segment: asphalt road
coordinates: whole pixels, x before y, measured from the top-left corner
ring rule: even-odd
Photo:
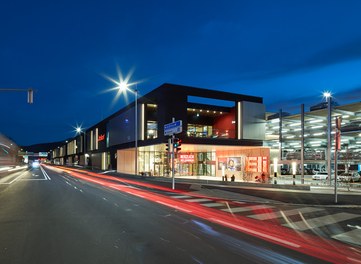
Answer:
[[[24,263],[28,264],[55,263],[182,263],[325,263],[320,260],[301,253],[208,221],[170,207],[118,190],[82,180],[65,174],[46,169],[33,169],[8,175],[0,181],[0,263]],[[123,184],[125,188],[134,189],[131,185]]]

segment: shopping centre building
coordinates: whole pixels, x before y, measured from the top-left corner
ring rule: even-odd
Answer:
[[[175,121],[181,121],[182,132],[174,135],[182,141],[181,149],[175,157],[175,176],[233,176],[238,180],[250,181],[262,173],[270,176],[285,174],[309,174],[317,170],[327,170],[329,161],[334,159],[335,117],[342,118],[340,151],[336,155],[338,162],[338,170],[355,170],[360,171],[361,155],[361,102],[340,106],[332,104],[329,110],[327,102],[307,109],[301,104],[299,114],[291,114],[280,111],[276,113],[267,113],[261,97],[252,96],[171,84],[164,84],[122,109],[60,145],[57,149],[51,151],[51,160],[56,164],[76,164],[102,170],[112,169],[122,173],[161,176],[169,176],[171,169],[171,159],[166,146],[169,136],[164,134],[164,126]]]
[[[174,135],[182,141],[181,149],[175,157],[175,174],[182,176],[223,176],[227,173],[230,178],[233,174],[237,179],[250,178],[261,173],[269,173],[270,148],[263,146],[265,131],[265,106],[261,97],[251,96],[170,84],[164,84],[138,99],[136,104],[134,102],[79,134],[51,152],[52,161],[56,164],[77,164],[103,170],[112,169],[122,173],[137,174],[147,174],[157,176],[168,176],[171,169],[171,160],[166,150],[169,137],[164,135],[164,126],[174,120],[182,122],[182,132]]]

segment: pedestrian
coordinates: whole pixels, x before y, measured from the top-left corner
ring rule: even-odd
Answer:
[[[234,173],[231,177],[231,181],[234,182],[235,181],[235,177]]]
[[[262,183],[265,183],[266,181],[266,177],[264,172],[262,172],[261,177]]]
[[[228,181],[228,177],[226,173],[224,179],[225,177],[225,181]]]

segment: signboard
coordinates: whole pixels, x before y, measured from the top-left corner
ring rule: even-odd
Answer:
[[[170,123],[164,125],[164,134],[165,136],[169,136],[173,134],[177,134],[182,132],[182,120],[180,120]]]
[[[46,152],[39,152],[39,157],[47,157],[48,155],[48,153]]]
[[[181,163],[194,163],[195,159],[194,154],[180,154],[179,158]]]

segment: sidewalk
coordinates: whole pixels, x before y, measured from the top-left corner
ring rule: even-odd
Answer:
[[[232,182],[225,182],[216,177],[199,176],[191,177],[175,177],[176,186],[181,183],[185,184],[188,183],[193,193],[208,196],[218,197],[232,200],[253,202],[262,203],[268,203],[299,204],[311,206],[326,206],[349,207],[361,207],[361,188],[349,188],[342,186],[337,188],[337,203],[335,203],[334,186],[325,186],[316,185],[312,186],[308,184],[301,185],[285,184],[280,183],[274,184],[269,184],[250,182],[242,182],[238,181]],[[165,177],[146,177],[145,179],[155,182],[171,182],[173,178]]]
[[[337,192],[338,201],[335,203],[334,186],[302,184],[287,184],[287,181],[277,178],[277,184],[271,183],[241,182],[243,181],[222,181],[222,177],[206,176],[177,176],[175,179],[175,185],[176,189],[190,192],[196,194],[221,198],[239,201],[243,201],[259,203],[281,203],[289,205],[327,206],[346,207],[354,207],[361,208],[361,188],[348,188],[344,186],[338,187]],[[172,187],[172,177],[166,177],[144,176],[117,173],[116,171],[99,171],[99,173],[120,177],[135,178],[168,187]]]

